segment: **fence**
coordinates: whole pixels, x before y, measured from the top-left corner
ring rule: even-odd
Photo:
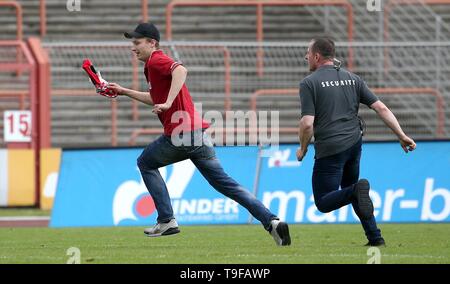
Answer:
[[[42,37],[46,36],[47,32],[47,7],[46,0],[39,0],[39,4],[40,30],[40,36]],[[143,22],[147,22],[148,20],[148,0],[140,0],[141,2],[141,11],[142,9],[141,18],[142,16],[141,21]]]
[[[0,69],[0,99],[1,103],[0,108],[0,112],[1,130],[3,130],[4,123],[3,118],[3,112],[6,110],[29,110],[34,111],[35,104],[31,103],[37,99],[37,76],[35,68],[35,62],[31,53],[25,44],[20,41],[0,41]],[[23,146],[22,144],[14,144],[8,145],[13,148]],[[17,62],[16,57],[24,58],[24,62]],[[34,148],[35,144],[28,144],[24,146],[29,148]],[[3,134],[0,138],[0,145],[4,145]],[[37,137],[36,129],[32,134],[32,137]],[[20,76],[16,75],[20,72]],[[36,111],[33,115],[37,114]]]
[[[287,6],[291,7],[316,6],[322,7],[335,6],[343,8],[346,10],[347,20],[347,36],[348,42],[353,42],[353,9],[350,3],[344,0],[325,1],[321,0],[295,1],[283,1],[279,0],[271,1],[235,1],[231,2],[227,1],[219,1],[215,0],[213,1],[172,1],[167,5],[166,14],[166,39],[171,42],[172,38],[172,18],[174,7],[203,7],[250,6],[256,7],[256,40],[261,43],[264,41],[263,17],[264,11],[264,7],[268,6],[275,7],[282,7]],[[262,47],[257,49],[257,58],[258,76],[263,76],[264,55]],[[351,45],[348,46],[348,68],[351,69],[353,60]]]
[[[404,129],[408,133],[415,133],[415,135],[423,135],[425,139],[427,137],[443,138],[445,127],[445,118],[443,98],[437,90],[430,88],[374,88],[371,90],[385,102],[389,102],[391,110],[396,113],[399,120]],[[299,89],[261,89],[252,94],[250,102],[250,109],[256,112],[258,109],[258,98],[264,97],[270,104],[280,100],[280,97],[287,96],[293,96],[298,98],[299,93]],[[376,124],[376,118],[374,112],[369,112],[367,108],[363,108],[360,112],[361,116],[366,120],[370,119],[373,127],[369,128],[366,134],[366,138],[374,140],[390,140],[393,136],[385,126]],[[424,112],[417,111],[414,115],[410,111],[403,109],[401,105],[396,104],[393,100],[404,97],[405,96],[410,96],[417,101],[417,99],[427,105],[428,111]],[[298,129],[293,128],[288,130],[280,131],[280,133],[298,134]],[[432,105],[434,101],[434,108]]]
[[[147,106],[132,103],[127,97],[109,101],[102,97],[96,96],[86,76],[79,68],[84,57],[89,57],[97,65],[106,79],[135,89],[146,90],[146,84],[142,73],[143,64],[136,61],[131,52],[130,43],[92,43],[78,42],[74,43],[48,43],[44,44],[50,55],[52,63],[52,92],[55,109],[53,113],[53,145],[69,147],[98,146],[126,146],[131,140],[138,145],[146,144],[151,138],[139,137],[143,134],[157,135],[162,130],[159,121],[150,112]],[[309,74],[307,64],[303,59],[308,43],[212,42],[162,42],[162,48],[165,52],[183,62],[189,71],[187,83],[195,102],[202,102],[204,111],[219,110],[223,113],[228,110],[250,110],[250,97],[256,91],[262,89],[298,89],[298,82]],[[354,51],[354,70],[373,88],[389,88],[413,90],[435,90],[443,99],[437,99],[424,93],[403,93],[382,94],[383,100],[395,110],[411,135],[418,139],[448,138],[450,131],[445,121],[450,115],[446,105],[450,100],[450,83],[446,79],[450,73],[450,43],[435,42],[425,43],[380,43],[338,42],[337,47],[337,57],[348,63],[347,47],[351,45]],[[280,111],[280,128],[292,128],[297,126],[300,111],[297,97],[287,101],[278,97],[278,101],[266,102],[266,109]],[[264,52],[264,74],[261,78],[258,73],[258,56],[256,51],[261,47]],[[385,132],[377,130],[365,138],[371,140],[395,138]],[[379,121],[370,115],[367,120],[368,129],[380,129]],[[391,63],[389,71],[384,69],[384,50],[389,47],[388,57]],[[281,135],[282,142],[293,142],[295,135]]]

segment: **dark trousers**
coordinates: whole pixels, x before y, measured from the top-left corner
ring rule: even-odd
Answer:
[[[357,202],[352,195],[354,185],[358,182],[359,176],[360,162],[362,141],[360,139],[355,145],[344,151],[334,155],[321,158],[315,160],[312,179],[313,191],[315,203],[319,211],[325,213],[333,211],[351,203],[357,216],[360,216],[358,210]],[[381,232],[378,228],[374,216],[368,220],[360,220],[365,232],[366,236],[370,241],[381,237]]]

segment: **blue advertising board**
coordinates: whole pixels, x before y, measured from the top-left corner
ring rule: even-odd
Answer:
[[[417,149],[413,152],[405,154],[399,144],[391,143],[364,143],[361,163],[360,178],[366,178],[370,181],[371,187],[370,193],[374,204],[374,213],[378,222],[450,222],[450,142],[424,142],[418,143]],[[319,212],[314,203],[311,185],[314,151],[311,145],[306,156],[302,163],[296,162],[296,145],[284,145],[269,157],[263,158],[259,182],[258,197],[264,204],[282,219],[292,223],[350,223],[359,221],[350,206],[346,206],[336,211],[325,214]]]
[[[63,152],[58,187],[55,199],[50,226],[54,227],[81,226],[150,225],[156,222],[157,214],[154,203],[146,188],[136,164],[136,160],[143,149],[117,149],[113,150],[69,150]],[[162,177],[165,181],[170,194],[175,216],[180,224],[236,224],[248,222],[248,212],[236,203],[217,192],[203,177],[190,160],[187,160],[159,169]],[[217,147],[216,153],[223,166],[225,171],[248,190],[252,190],[256,165],[257,147]]]
[[[112,149],[110,150],[67,150],[63,152],[60,173],[50,226],[55,227],[80,226],[121,226],[132,225],[147,226],[155,223],[157,216],[154,203],[143,182],[135,161],[143,149]],[[369,179],[371,186],[370,192],[375,208],[375,215],[378,222],[450,222],[450,142],[419,142],[415,151],[405,154],[398,143],[363,143],[360,177]],[[257,197],[276,215],[290,223],[350,223],[359,222],[350,205],[338,210],[325,214],[318,211],[314,203],[311,184],[314,150],[311,145],[303,162],[297,162],[295,157],[296,145],[281,145],[278,150],[261,155],[257,147],[216,147],[216,153],[226,172],[248,190],[256,193]],[[248,223],[251,218],[247,210],[214,190],[195,167],[189,159],[160,169],[161,176],[167,184],[176,218],[180,224],[239,224]],[[253,188],[256,178],[258,187]]]

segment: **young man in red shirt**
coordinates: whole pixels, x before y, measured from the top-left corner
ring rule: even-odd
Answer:
[[[287,222],[282,222],[249,192],[225,173],[215,154],[210,137],[203,131],[210,126],[195,110],[191,96],[185,83],[187,70],[182,64],[165,55],[159,48],[160,35],[156,27],[150,23],[140,23],[134,31],[125,33],[125,37],[133,40],[133,51],[139,60],[145,62],[145,68],[144,72],[149,86],[149,92],[141,92],[125,88],[113,82],[108,86],[120,95],[124,95],[148,105],[153,105],[152,113],[157,114],[164,127],[164,134],[154,142],[148,145],[138,159],[138,166],[140,170],[145,184],[154,201],[158,213],[157,224],[152,228],[145,229],[145,234],[154,237],[175,234],[180,232],[174,216],[169,194],[166,185],[157,168],[190,158],[200,172],[217,191],[234,200],[244,207],[257,219],[261,222],[266,230],[270,232],[277,245],[283,246],[290,245],[291,241]],[[178,139],[183,141],[181,146]]]

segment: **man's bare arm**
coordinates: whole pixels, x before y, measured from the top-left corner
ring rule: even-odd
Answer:
[[[308,115],[304,115],[300,121],[299,130],[299,138],[300,146],[298,150],[297,151],[297,159],[300,161],[304,160],[303,159],[306,155],[308,146],[312,138],[313,134],[313,132],[314,116]]]
[[[124,95],[143,103],[149,105],[154,105],[154,104],[149,93],[147,92],[142,92],[126,88],[123,87],[115,83],[109,83],[108,87],[114,90],[120,95]]]
[[[403,131],[396,117],[383,102],[377,101],[370,106],[390,129],[391,129],[398,138],[401,145],[405,152],[412,151],[416,148],[416,144],[413,139],[407,136]]]

